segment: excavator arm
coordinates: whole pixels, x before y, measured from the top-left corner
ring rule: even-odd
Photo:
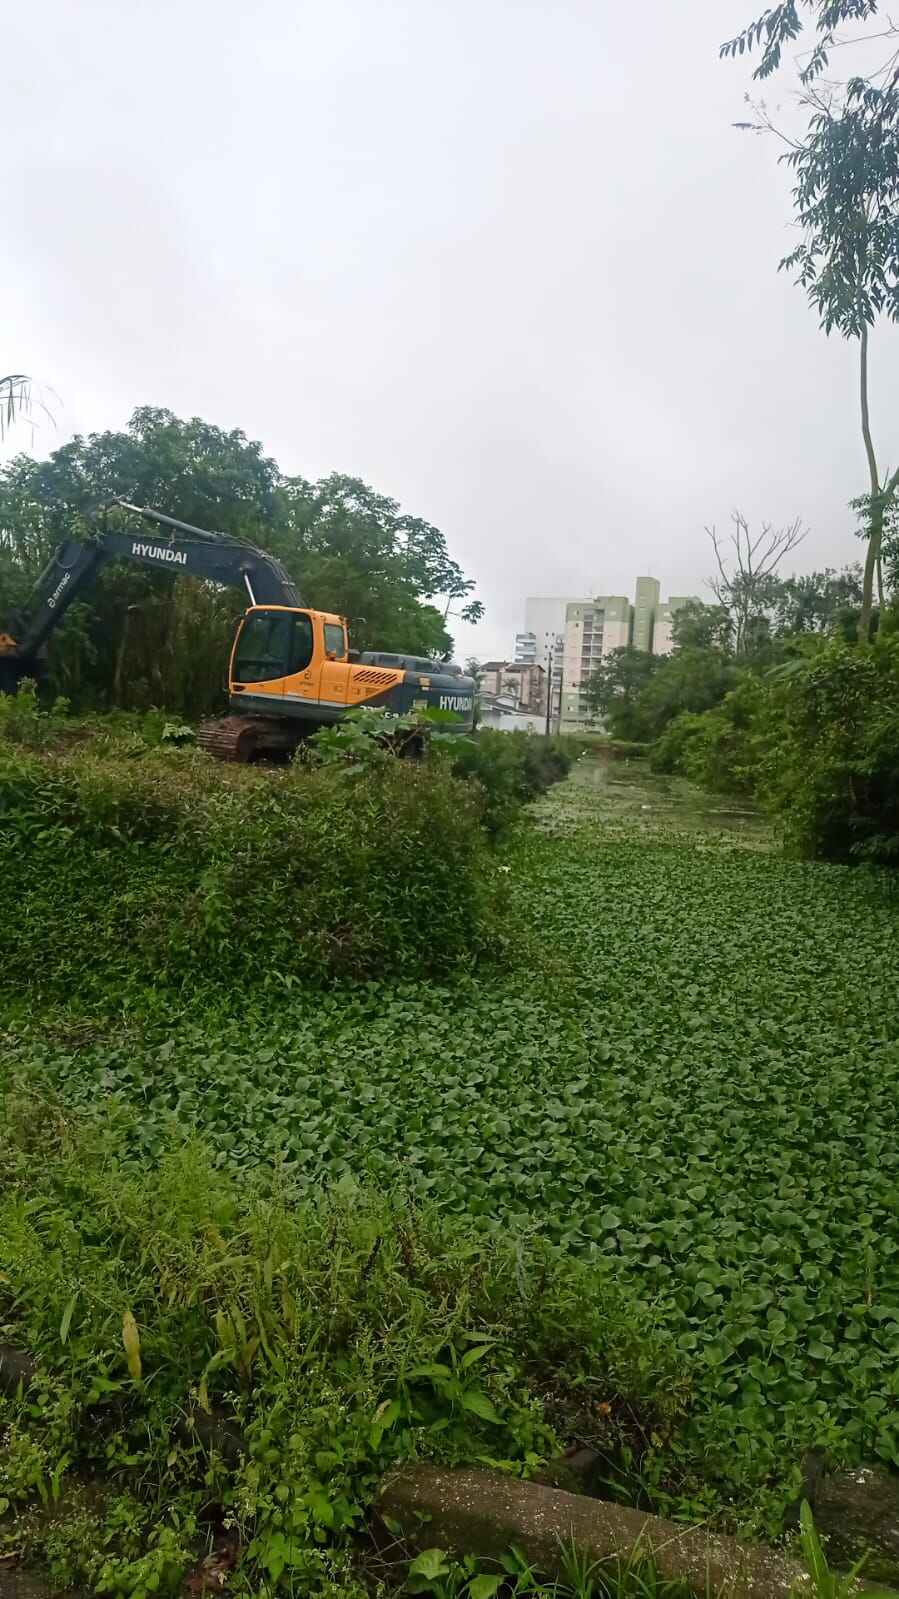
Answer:
[[[251,605],[302,606],[302,599],[282,564],[262,549],[223,533],[206,531],[157,511],[116,499],[114,505],[166,530],[155,537],[102,528],[88,537],[62,542],[36,581],[26,607],[0,630],[0,688],[14,688],[17,681],[34,669],[37,654],[78,594],[92,581],[101,566],[110,561],[127,561],[151,569],[190,575],[216,584],[243,588]]]

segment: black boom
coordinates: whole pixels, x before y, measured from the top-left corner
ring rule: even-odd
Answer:
[[[301,597],[281,562],[257,547],[227,534],[200,529],[164,514],[117,498],[112,504],[171,531],[154,539],[116,531],[100,530],[87,538],[70,540],[60,545],[36,581],[25,608],[0,631],[0,690],[9,691],[35,667],[37,654],[74,599],[104,563],[121,559],[153,569],[181,573],[219,584],[244,588],[250,603],[301,607]]]

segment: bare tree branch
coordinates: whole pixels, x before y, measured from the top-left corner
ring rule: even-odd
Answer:
[[[736,508],[732,514],[733,531],[728,542],[734,553],[731,566],[715,525],[705,528],[712,544],[719,573],[707,581],[720,605],[726,608],[731,619],[736,653],[745,653],[753,624],[767,618],[772,604],[772,587],[777,566],[806,536],[807,531],[800,518],[776,530],[769,521],[763,521],[759,533],[753,535],[746,517]]]

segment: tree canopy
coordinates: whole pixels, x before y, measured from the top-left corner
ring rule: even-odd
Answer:
[[[781,580],[775,603],[775,633],[780,636],[805,633],[844,632],[854,630],[862,598],[862,575],[860,563],[854,563],[838,571],[831,568]]]
[[[691,600],[673,614],[671,629],[674,649],[689,647],[725,651],[730,649],[733,635],[733,623],[730,612],[724,604],[709,605],[697,600]]]
[[[643,737],[643,725],[639,707],[642,696],[653,674],[661,665],[661,658],[645,651],[625,647],[611,651],[601,659],[584,685],[585,699],[592,714],[609,722],[616,736],[626,739],[639,739]]]
[[[720,54],[724,57],[734,57],[761,48],[761,58],[753,75],[758,81],[769,77],[780,67],[784,48],[800,38],[807,25],[811,24],[815,42],[800,65],[800,79],[805,84],[810,84],[828,69],[833,51],[841,43],[836,30],[843,24],[866,23],[884,13],[878,0],[782,0],[779,4],[767,8],[736,35],[721,45]],[[891,23],[886,32],[893,31]]]

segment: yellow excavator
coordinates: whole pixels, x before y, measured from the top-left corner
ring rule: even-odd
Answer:
[[[41,649],[71,602],[107,561],[123,561],[244,589],[250,602],[237,628],[229,663],[229,715],[201,725],[198,743],[223,761],[242,762],[290,754],[317,727],[335,723],[357,706],[378,707],[396,714],[444,712],[447,731],[470,732],[474,721],[475,682],[453,664],[401,653],[350,650],[346,620],[339,615],[307,608],[281,562],[260,548],[226,534],[202,529],[154,510],[118,498],[113,504],[164,531],[152,538],[103,527],[94,534],[62,543],[37,580],[25,608],[0,630],[0,691],[13,692],[23,677],[39,675]]]

